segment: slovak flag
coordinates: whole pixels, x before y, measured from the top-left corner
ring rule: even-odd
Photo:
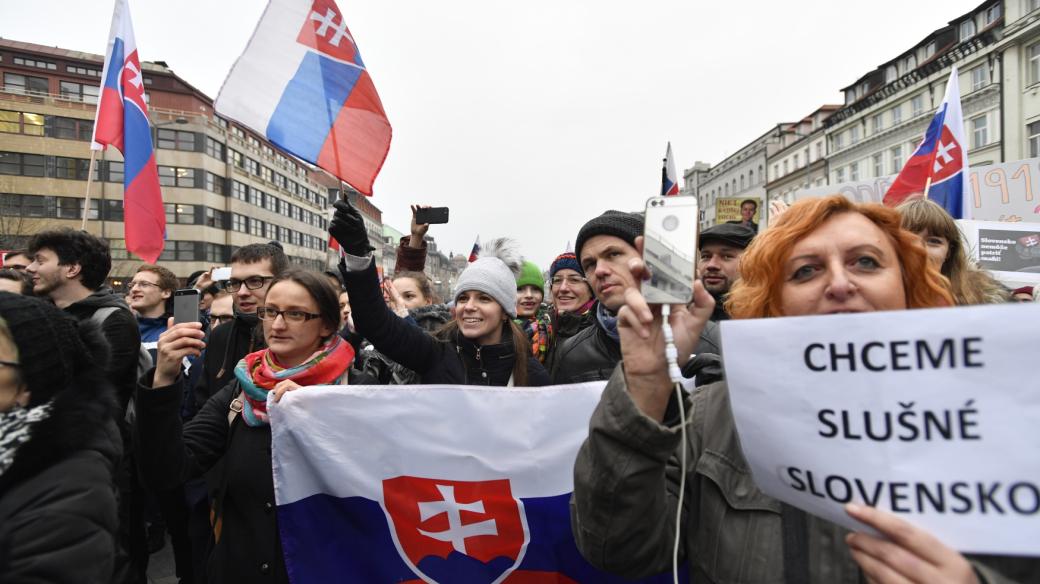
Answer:
[[[665,158],[663,162],[662,177],[661,196],[674,196],[679,194],[679,185],[670,142],[668,142]]]
[[[611,583],[628,581],[599,572],[583,559],[574,542],[569,512],[574,460],[588,432],[588,421],[599,400],[605,382],[548,387],[418,386],[318,386],[287,393],[278,404],[271,404],[272,462],[279,531],[287,571],[293,584],[334,582],[512,584],[535,583]],[[670,573],[657,577],[658,582],[672,582]]]
[[[479,254],[481,249],[478,235],[476,239],[468,259],[469,264],[470,263],[474,262],[479,258]]]
[[[165,212],[159,183],[148,115],[148,108],[144,98],[144,83],[127,0],[116,0],[106,56],[102,74],[103,84],[96,114],[91,149],[101,150],[110,145],[122,153],[125,161],[124,172],[124,226],[126,249],[149,263],[155,263],[163,249],[166,229]]]
[[[971,219],[971,190],[968,181],[969,166],[960,97],[957,67],[951,69],[944,99],[926,131],[923,140],[908,160],[886,193],[883,201],[886,206],[895,206],[917,194],[924,196],[940,205],[955,219]]]
[[[215,110],[254,130],[284,150],[327,171],[366,195],[371,195],[374,181],[388,153],[392,131],[375,88],[342,13],[333,0],[270,0],[244,52],[234,64],[215,101]]]

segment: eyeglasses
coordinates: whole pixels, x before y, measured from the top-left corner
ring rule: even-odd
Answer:
[[[161,287],[157,284],[146,281],[131,281],[127,286],[127,290],[132,290],[135,286],[139,286],[145,289],[153,288],[157,288]]]
[[[210,320],[214,325],[218,325],[233,320],[233,315],[216,315],[210,314]]]
[[[321,317],[321,315],[298,310],[289,310],[283,311],[268,307],[259,307],[257,310],[258,317],[262,320],[275,320],[280,314],[286,322],[295,323],[300,323]]]
[[[245,284],[246,288],[250,290],[256,290],[261,288],[269,281],[274,279],[274,276],[253,276],[242,280],[233,278],[226,281],[225,286],[230,292],[238,292],[242,285]]]
[[[555,288],[561,286],[565,282],[571,286],[577,286],[583,283],[587,283],[587,279],[585,277],[575,276],[556,276],[551,279],[551,287]]]

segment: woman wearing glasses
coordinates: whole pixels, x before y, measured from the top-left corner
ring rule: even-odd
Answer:
[[[571,252],[566,252],[556,257],[549,269],[551,299],[553,309],[548,313],[551,315],[553,336],[550,345],[547,360],[547,368],[551,370],[556,346],[593,324],[595,319],[595,313],[591,310],[595,302],[591,288],[585,278],[575,254]]]
[[[337,292],[324,275],[292,268],[271,281],[263,303],[255,308],[261,322],[266,348],[248,354],[235,365],[233,381],[208,400],[193,420],[182,427],[177,411],[181,391],[180,362],[205,348],[199,323],[176,324],[160,337],[157,364],[152,375],[144,377],[138,391],[135,433],[141,446],[140,471],[149,486],[161,490],[207,472],[223,459],[223,466],[214,478],[214,545],[206,571],[212,582],[244,582],[261,581],[288,582],[274,512],[274,497],[270,455],[271,439],[267,406],[269,399],[277,402],[285,392],[308,386],[368,383],[351,369],[355,351],[337,334],[340,318]]]
[[[52,305],[35,298],[0,292],[0,580],[7,582],[63,582],[106,583],[114,580],[113,573],[117,526],[117,508],[113,477],[123,446],[115,422],[116,405],[112,386],[105,380],[104,364],[107,360],[107,345],[96,327],[80,324]]]

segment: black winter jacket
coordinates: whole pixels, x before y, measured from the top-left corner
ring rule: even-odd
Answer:
[[[234,380],[234,369],[238,362],[248,354],[266,347],[261,328],[258,324],[260,320],[253,314],[236,313],[231,322],[211,329],[202,361],[203,369],[194,388],[190,388],[194,392],[196,410],[200,409],[212,396]]]
[[[516,357],[508,327],[504,330],[501,344],[480,346],[461,336],[446,340],[440,340],[430,336],[423,329],[400,318],[387,307],[382,297],[374,264],[364,270],[353,272],[347,271],[341,261],[340,269],[351,301],[353,319],[358,332],[371,342],[376,349],[394,361],[419,374],[423,384],[485,385],[507,386]],[[528,386],[550,385],[549,375],[532,355],[527,355]]]
[[[122,441],[114,421],[116,405],[109,385],[102,379],[100,370],[97,379],[81,379],[54,397],[50,415],[33,426],[30,440],[21,445],[10,468],[0,476],[0,582],[108,583],[112,576],[118,520],[114,473],[122,452]]]
[[[559,346],[555,355],[551,374],[554,384],[566,384],[593,381],[608,380],[618,363],[622,361],[620,343],[609,336],[597,319],[593,315],[594,325],[586,328],[564,342]],[[720,354],[721,350],[717,323],[708,322],[702,332],[695,354]],[[594,315],[598,307],[594,306],[590,313]],[[698,379],[698,385],[709,381]]]
[[[134,430],[140,448],[139,467],[146,486],[157,491],[167,490],[220,465],[215,474],[220,484],[212,484],[214,498],[220,505],[219,539],[215,544],[207,565],[208,582],[221,583],[288,583],[276,519],[271,456],[271,432],[269,426],[251,427],[244,423],[240,414],[229,427],[228,416],[231,401],[240,393],[239,382],[235,379],[209,399],[191,421],[183,425],[179,413],[182,378],[169,387],[150,388],[154,370],[143,378],[137,394],[137,418]],[[350,370],[347,384],[369,384],[374,380]]]
[[[65,311],[81,322],[90,320],[96,310],[107,307],[117,307],[121,309],[114,311],[104,320],[101,331],[108,343],[110,356],[106,374],[116,393],[116,398],[122,412],[125,410],[136,386],[138,358],[141,341],[139,328],[137,320],[125,302],[109,288],[103,288],[96,291],[86,298],[66,307]]]

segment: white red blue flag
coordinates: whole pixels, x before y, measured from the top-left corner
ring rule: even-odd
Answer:
[[[662,171],[662,177],[661,196],[674,196],[679,194],[679,184],[671,146],[669,141],[668,143]]]
[[[97,109],[91,148],[99,151],[111,144],[124,155],[124,226],[126,249],[148,262],[154,264],[162,252],[165,238],[165,212],[159,182],[144,91],[143,77],[127,0],[116,0],[105,62],[102,73],[103,85]]]
[[[922,141],[907,161],[884,197],[884,205],[895,206],[914,196],[924,196],[942,206],[954,219],[971,219],[970,197],[971,191],[968,181],[969,166],[960,97],[957,67],[953,66],[948,80],[945,97],[928,127]]]
[[[319,386],[288,393],[271,408],[272,454],[278,523],[287,570],[294,584],[326,582],[498,583],[569,582],[609,583],[626,581],[597,571],[582,558],[574,542],[569,517],[575,456],[588,433],[588,421],[600,397],[604,382],[543,388],[458,386]],[[670,573],[658,580],[671,582]]]
[[[216,99],[215,107],[218,112],[254,130],[284,150],[327,171],[366,195],[371,195],[374,181],[388,153],[392,131],[375,88],[342,13],[333,0],[270,0],[244,52],[235,63]]]
[[[479,254],[481,249],[478,235],[476,239],[468,259],[469,264],[470,263],[474,262],[479,258]]]

